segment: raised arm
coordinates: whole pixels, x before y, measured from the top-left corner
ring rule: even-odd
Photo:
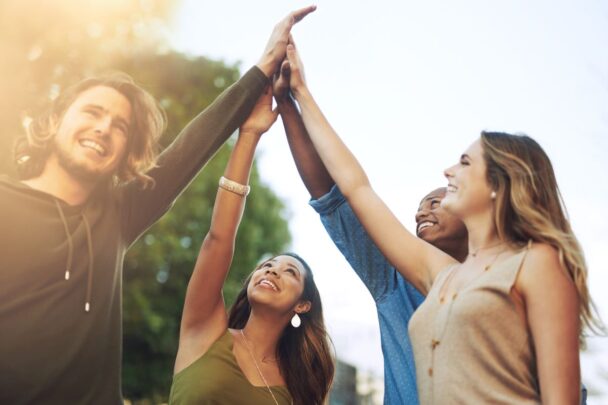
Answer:
[[[312,198],[317,199],[329,192],[334,184],[335,184],[316,151],[309,137],[301,117],[294,100],[289,91],[289,82],[290,66],[288,61],[284,60],[279,71],[275,77],[273,84],[273,91],[275,99],[277,103],[277,107],[282,119],[290,149],[300,176]]]
[[[290,32],[293,26],[309,14],[316,10],[316,6],[308,6],[292,12],[276,24],[271,35],[264,51],[257,65],[260,69],[268,78],[272,78],[277,71],[280,65],[285,58],[286,54],[286,48],[289,42]]]
[[[407,231],[373,189],[361,165],[332,128],[313,98],[304,81],[301,71],[301,64],[294,45],[290,44],[287,48],[287,55],[291,70],[290,87],[301,109],[301,114],[304,124],[313,144],[329,173],[342,192],[369,235],[384,255],[406,279],[420,291],[426,294],[436,275],[440,270],[451,264],[456,262],[453,258]]]
[[[285,57],[285,51],[292,26],[316,9],[313,5],[290,13],[275,26],[264,51],[257,65],[249,70],[242,78],[223,92],[217,99],[186,126],[171,145],[165,149],[159,157],[157,166],[147,174],[155,180],[156,187],[143,190],[136,184],[131,184],[123,189],[123,211],[122,215],[123,233],[127,243],[131,243],[168,210],[177,197],[234,131],[240,126],[249,114],[264,88]]]
[[[279,114],[272,110],[272,94],[269,86],[260,98],[249,117],[241,127],[238,139],[235,144],[224,173],[227,185],[219,185],[209,230],[202,244],[192,276],[188,285],[180,331],[180,350],[184,357],[189,350],[195,350],[206,343],[215,341],[227,327],[227,317],[222,294],[222,288],[232,261],[236,234],[244,210],[246,194],[237,185],[247,185],[255,150],[261,135],[268,130]],[[178,353],[178,363],[180,358]]]
[[[333,188],[335,184],[315,149],[305,127],[294,100],[289,92],[289,64],[287,60],[282,63],[280,71],[275,77],[273,84],[273,93],[283,122],[293,158],[299,173],[312,198],[310,204],[319,213],[322,223],[332,240],[371,293],[374,300],[378,301],[395,290],[397,282],[395,271],[370,239],[367,233],[338,189]],[[412,290],[408,292],[413,308],[423,297]]]

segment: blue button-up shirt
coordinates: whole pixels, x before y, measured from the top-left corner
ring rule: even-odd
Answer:
[[[317,200],[311,200],[310,204],[320,215],[322,223],[333,241],[368,289],[376,304],[380,326],[381,342],[384,361],[384,377],[385,381],[384,404],[391,405],[418,405],[414,360],[408,333],[408,323],[414,311],[424,301],[424,296],[403,278],[388,262],[370,238],[337,187],[334,186],[331,191]]]

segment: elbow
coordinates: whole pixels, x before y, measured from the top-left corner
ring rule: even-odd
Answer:
[[[235,240],[235,235],[230,236],[222,233],[223,232],[215,232],[211,230],[207,234],[204,239],[201,247],[201,251],[204,251],[225,254],[231,254],[234,252]]]

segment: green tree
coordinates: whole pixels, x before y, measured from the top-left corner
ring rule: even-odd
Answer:
[[[167,146],[187,122],[203,109],[222,91],[239,77],[239,66],[229,66],[202,58],[190,58],[171,51],[162,40],[162,23],[175,7],[175,1],[167,0],[82,1],[7,0],[0,2],[0,45],[5,57],[0,66],[0,88],[4,95],[0,107],[0,172],[10,172],[10,146],[16,136],[23,134],[22,121],[24,117],[36,115],[66,86],[84,77],[113,70],[121,70],[131,75],[160,101],[167,113],[169,125],[161,143]],[[202,240],[208,228],[219,177],[223,172],[231,147],[229,143],[223,147],[182,195],[170,212],[140,238],[127,255],[124,268],[124,342],[123,389],[125,397],[140,403],[159,403],[166,400],[169,392],[185,290]],[[242,281],[264,255],[283,250],[290,243],[285,207],[269,188],[262,183],[254,164],[251,180],[252,190],[238,236],[233,264],[224,292],[228,304],[232,301]]]

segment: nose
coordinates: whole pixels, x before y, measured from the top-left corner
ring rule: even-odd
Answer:
[[[104,137],[109,135],[112,123],[111,117],[105,116],[100,118],[95,122],[94,129],[94,131],[96,135]]]
[[[449,180],[454,177],[454,167],[456,166],[451,166],[447,168],[446,168],[443,173],[445,177]]]
[[[275,276],[279,276],[278,275],[277,271],[273,268],[267,268],[265,272],[264,273],[264,274],[268,274],[271,273],[275,275]]]
[[[415,215],[415,219],[416,223],[418,223],[424,218],[428,216],[429,212],[428,208],[426,207],[421,207],[419,209]]]

